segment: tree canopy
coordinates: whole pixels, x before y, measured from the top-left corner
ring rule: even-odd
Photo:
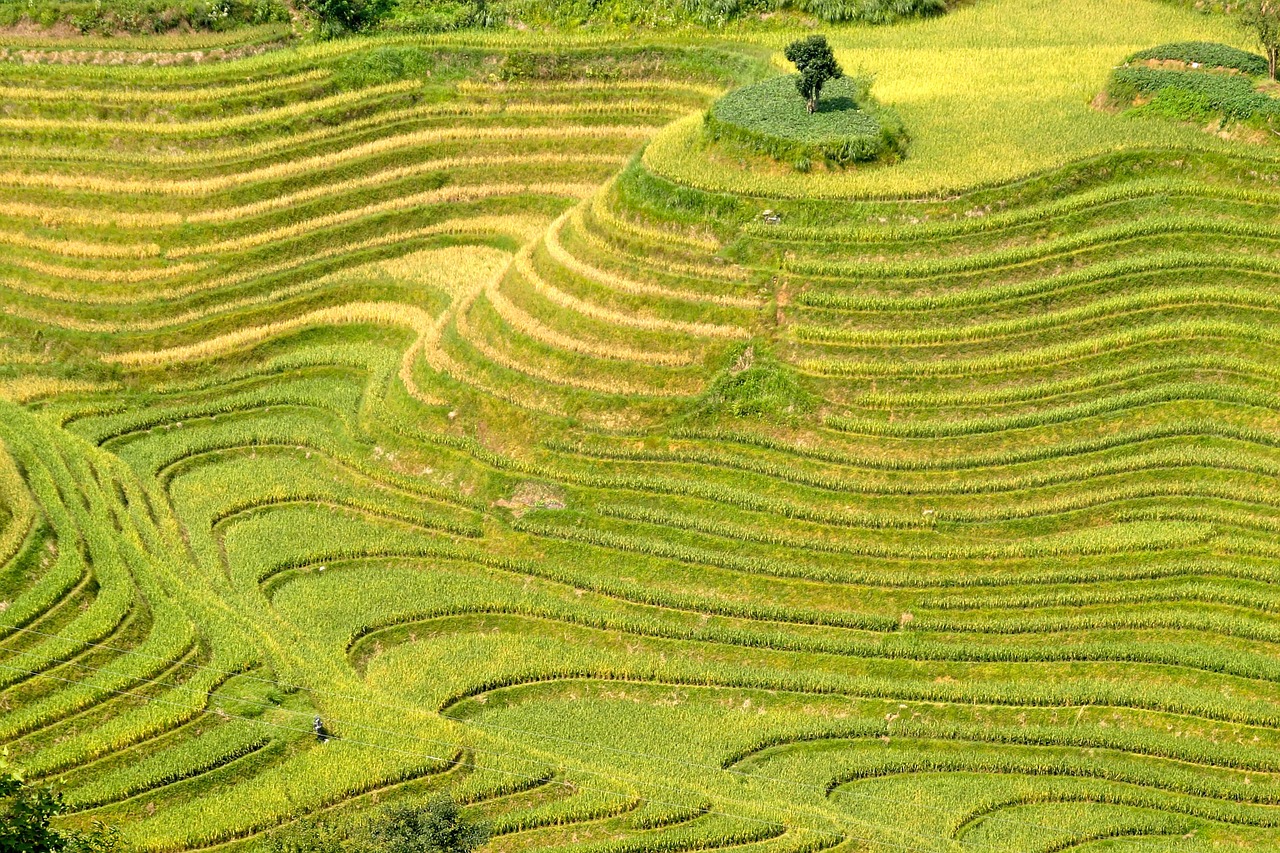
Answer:
[[[91,832],[61,831],[52,826],[52,819],[65,811],[62,796],[49,786],[29,784],[0,757],[0,853],[111,853],[120,849],[118,835],[115,830],[98,823]]]
[[[843,76],[843,71],[835,58],[832,50],[824,35],[811,35],[806,38],[795,41],[788,45],[785,51],[786,58],[795,65],[799,73],[796,83],[798,91],[805,98],[809,114],[813,113],[817,108],[822,88],[826,82]]]
[[[470,853],[489,839],[488,825],[464,819],[457,803],[447,796],[432,798],[425,806],[404,804],[391,805],[374,824],[371,832],[377,849],[395,853]]]
[[[323,38],[332,38],[369,29],[386,16],[393,6],[393,0],[302,0],[301,5],[316,17],[318,24],[318,34]]]
[[[1242,27],[1254,34],[1267,55],[1269,74],[1272,79],[1277,79],[1278,65],[1280,58],[1280,0],[1244,0],[1239,10],[1239,21]]]

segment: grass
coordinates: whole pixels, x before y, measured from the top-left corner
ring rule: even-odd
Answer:
[[[911,127],[912,147],[902,162],[800,173],[701,146],[703,115],[724,93],[772,76],[757,57],[795,35],[782,24],[721,34],[487,33],[357,39],[183,65],[0,63],[8,111],[0,126],[0,395],[0,742],[31,776],[66,788],[72,823],[115,822],[141,851],[242,850],[309,814],[350,820],[381,803],[445,791],[496,826],[488,851],[989,851],[1270,849],[1276,845],[1280,740],[1276,544],[1280,512],[1275,279],[1280,232],[1274,148],[1092,108],[1114,65],[1151,44],[1235,40],[1226,23],[1165,4],[991,0],[934,21],[828,31],[846,68],[876,73],[875,94]],[[338,739],[320,746],[310,730],[317,714]]]

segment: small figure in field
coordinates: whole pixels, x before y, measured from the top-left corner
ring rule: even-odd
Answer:
[[[797,87],[800,94],[805,98],[808,112],[812,114],[816,110],[822,88],[826,82],[843,76],[843,71],[837,61],[824,35],[812,35],[793,42],[785,49],[785,58],[794,64],[799,72]]]
[[[317,741],[321,743],[327,742],[331,736],[324,724],[320,716],[316,715],[314,719],[313,724],[313,728]]]

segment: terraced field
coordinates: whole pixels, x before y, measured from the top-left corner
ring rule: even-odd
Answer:
[[[710,192],[669,179],[691,171],[691,149],[671,143],[721,91],[767,73],[767,50],[517,35],[501,40],[350,41],[171,66],[76,54],[0,63],[0,347],[0,741],[26,773],[66,790],[73,823],[114,822],[140,851],[246,850],[308,813],[345,814],[443,789],[494,824],[491,851],[1202,851],[1280,847],[1280,546],[1280,332],[1280,166],[1273,147],[1226,142],[1188,128],[1116,122],[1109,150],[1041,143],[1035,177],[977,175],[965,192],[903,199],[891,170],[812,176],[814,195]],[[1114,56],[1220,24],[1140,1],[1132,27],[1116,30],[1099,2],[1009,2],[928,24],[939,37],[1007,39],[1003,15],[1064,15],[1090,54]],[[909,182],[959,180],[948,166],[907,163]],[[930,124],[903,105],[914,137],[930,139]],[[927,41],[912,24],[874,37]],[[1024,26],[1025,51],[1049,36]],[[710,157],[706,177],[735,168]],[[316,742],[314,717],[336,737]]]

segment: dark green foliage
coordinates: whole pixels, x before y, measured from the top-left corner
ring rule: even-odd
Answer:
[[[455,801],[444,795],[432,799],[424,806],[397,804],[390,806],[371,823],[370,834],[375,849],[387,853],[469,853],[486,842],[490,836],[487,825],[465,819]]]
[[[950,5],[948,0],[800,0],[796,4],[797,8],[830,23],[853,22],[885,24],[912,17],[929,17],[946,13]]]
[[[696,404],[690,415],[697,417],[757,418],[777,422],[790,421],[814,409],[817,400],[800,382],[794,373],[757,344],[746,344],[731,352],[729,365],[719,373],[705,395]]]
[[[1212,101],[1207,95],[1181,88],[1168,87],[1158,91],[1150,102],[1133,110],[1133,115],[1152,115],[1180,121],[1188,121],[1206,125],[1222,117],[1217,112]]]
[[[49,788],[25,785],[13,774],[0,775],[0,800],[4,805],[4,810],[0,817],[0,853],[48,853],[62,849],[61,835],[51,828],[51,821],[62,809],[60,798]]]
[[[81,33],[98,35],[162,33],[177,30],[224,31],[238,26],[288,22],[289,16],[286,7],[278,0],[95,0],[91,2],[7,2],[0,0],[0,25],[9,26],[25,21],[48,27],[66,23]]]
[[[875,103],[869,95],[869,80],[862,78],[841,78],[827,86],[829,95],[811,115],[803,102],[795,97],[792,77],[778,77],[730,93],[719,100],[707,114],[706,125],[710,139],[734,144],[794,165],[806,161],[840,165],[899,157],[905,152],[907,137],[905,129],[896,113]]]
[[[394,11],[383,29],[388,30],[428,33],[449,32],[472,28],[489,28],[503,25],[509,16],[506,4],[497,0],[400,0],[395,5]]]
[[[797,90],[805,100],[809,114],[815,112],[824,85],[829,81],[843,77],[844,72],[836,60],[832,50],[824,35],[811,35],[804,39],[794,41],[785,48],[785,57],[796,66],[798,73],[795,83]]]
[[[62,796],[48,786],[27,784],[0,761],[0,853],[111,853],[122,849],[115,830],[98,823],[91,832],[59,831],[52,826],[52,820],[65,811]]]
[[[63,832],[64,845],[59,853],[126,853],[128,847],[120,840],[119,831],[115,826],[108,826],[96,820],[90,832]]]
[[[1252,76],[1258,76],[1268,72],[1267,62],[1264,57],[1223,44],[1210,42],[1180,42],[1162,45],[1141,51],[1128,58],[1128,63],[1150,60],[1171,60],[1213,68],[1235,69]]]
[[[1184,99],[1212,112],[1220,114],[1227,120],[1241,121],[1256,118],[1267,119],[1276,115],[1280,108],[1280,102],[1257,90],[1250,79],[1242,76],[1196,71],[1179,71],[1144,68],[1118,68],[1113,72],[1108,91],[1111,97],[1122,102],[1130,103],[1139,96],[1162,97],[1167,104],[1172,95],[1166,94],[1167,90],[1176,90],[1184,93]]]
[[[684,0],[685,10],[694,22],[706,26],[723,26],[745,15],[769,11],[770,3],[765,0]]]
[[[423,804],[397,803],[385,807],[365,821],[342,823],[327,819],[305,821],[271,837],[262,847],[268,853],[470,853],[488,840],[490,830],[488,824],[469,819],[463,815],[459,806],[451,797],[440,795]]]
[[[1269,52],[1269,59],[1222,44],[1206,42],[1182,42],[1162,45],[1135,53],[1124,66],[1114,71],[1108,85],[1108,95],[1116,102],[1127,105],[1145,100],[1134,112],[1159,115],[1186,121],[1205,122],[1214,120],[1270,122],[1280,110],[1280,101],[1259,90],[1253,78],[1274,73],[1275,55]],[[1132,64],[1147,60],[1170,60],[1201,66],[1187,69],[1149,68]],[[1264,3],[1253,6],[1253,14],[1262,15],[1270,7]],[[1249,20],[1246,8],[1242,13],[1242,20]]]
[[[1280,58],[1280,0],[1243,0],[1240,5],[1238,19],[1240,26],[1255,37],[1266,53],[1269,77],[1276,80]]]
[[[317,34],[325,39],[338,37],[367,30],[378,24],[391,10],[395,0],[304,0],[303,7],[317,18]]]

